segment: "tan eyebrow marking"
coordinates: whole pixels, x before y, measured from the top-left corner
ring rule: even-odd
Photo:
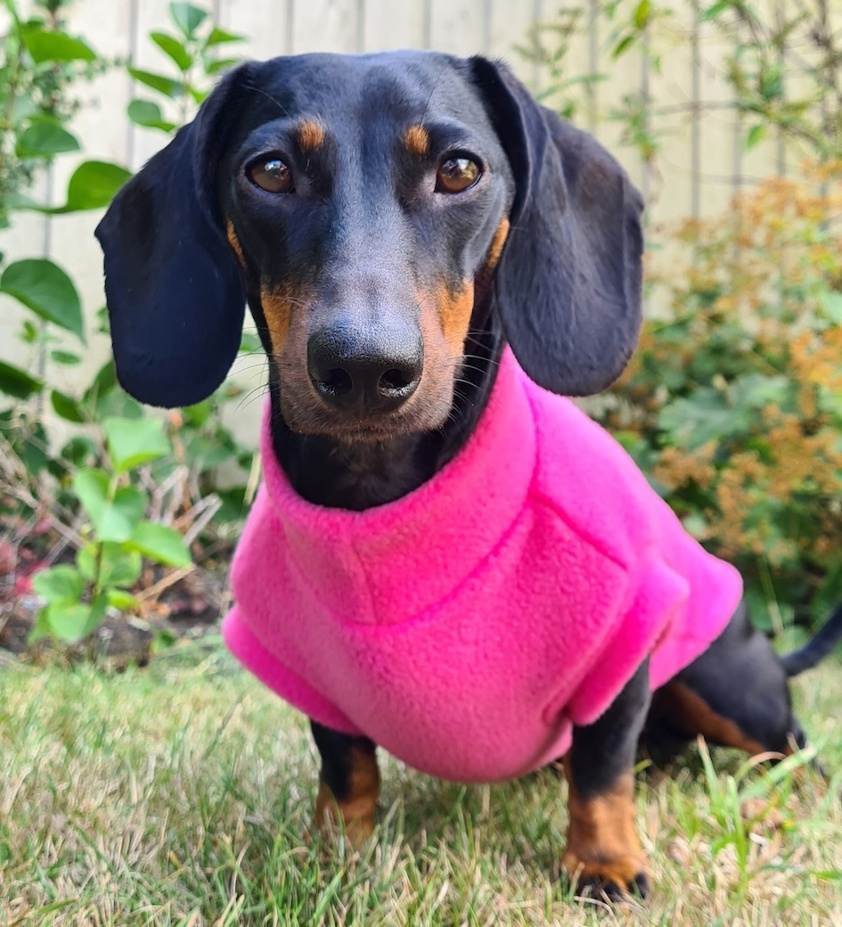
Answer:
[[[403,137],[404,144],[409,152],[419,157],[423,157],[427,155],[429,150],[429,136],[427,131],[422,125],[413,125],[406,130]]]
[[[299,145],[303,151],[313,151],[318,149],[325,143],[325,129],[319,122],[312,120],[308,120],[301,123],[297,128],[296,132]]]

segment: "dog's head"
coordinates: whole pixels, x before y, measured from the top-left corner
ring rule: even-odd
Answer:
[[[258,325],[288,426],[300,432],[360,436],[427,431],[442,425],[451,408],[469,330],[496,312],[519,363],[536,382],[558,393],[577,395],[600,391],[620,373],[634,348],[640,321],[641,200],[615,161],[591,139],[537,104],[508,70],[483,58],[459,59],[434,53],[403,52],[355,57],[312,55],[245,64],[228,74],[190,123],[122,189],[96,231],[105,253],[106,288],[118,378],[131,395],[156,406],[186,405],[203,399],[221,384],[238,350],[246,298]]]

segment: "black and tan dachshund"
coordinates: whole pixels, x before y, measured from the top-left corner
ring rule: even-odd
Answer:
[[[220,386],[237,353],[247,301],[268,356],[272,449],[298,496],[318,506],[360,511],[402,499],[437,474],[465,445],[485,409],[506,344],[531,380],[558,395],[587,395],[603,390],[621,373],[635,347],[641,316],[642,201],[619,166],[594,140],[537,104],[505,67],[482,58],[460,59],[429,52],[399,52],[365,56],[309,55],[241,65],[227,75],[193,120],[122,189],[96,232],[105,252],[106,289],[118,378],[127,391],[146,404],[169,407],[198,403]],[[818,661],[842,632],[842,608],[816,642],[782,662],[740,609],[707,652],[652,695],[645,659],[606,712],[590,725],[576,727],[564,764],[569,783],[569,826],[562,864],[574,875],[615,895],[647,888],[646,862],[634,826],[633,762],[642,736],[653,748],[672,751],[701,733],[712,743],[783,755],[806,741],[792,710],[786,677]],[[323,764],[316,812],[321,822],[338,813],[351,834],[366,838],[372,829],[379,784],[374,742],[311,723]]]

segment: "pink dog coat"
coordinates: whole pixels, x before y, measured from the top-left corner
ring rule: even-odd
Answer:
[[[592,724],[610,704],[649,653],[651,687],[656,689],[703,652],[722,631],[739,603],[742,581],[734,568],[704,551],[652,489],[622,448],[568,399],[548,393],[530,381],[507,350],[488,406],[468,442],[453,460],[424,485],[398,501],[358,513],[309,504],[293,491],[272,452],[268,416],[261,435],[265,479],[247,522],[231,568],[236,604],[222,624],[225,642],[238,659],[265,684],[310,717],[335,730],[368,737],[411,766],[439,777],[463,781],[492,781],[522,775],[566,753],[573,725]]]

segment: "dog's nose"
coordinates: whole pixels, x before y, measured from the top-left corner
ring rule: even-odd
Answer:
[[[337,409],[369,413],[394,411],[411,396],[420,382],[423,365],[423,345],[419,330],[408,325],[402,327],[378,328],[371,332],[340,326],[327,327],[316,332],[309,338],[307,353],[308,371],[315,389],[327,404]]]

